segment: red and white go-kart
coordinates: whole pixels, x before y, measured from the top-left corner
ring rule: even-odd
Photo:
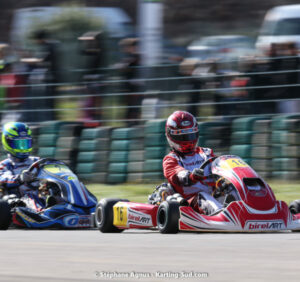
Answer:
[[[162,233],[176,233],[179,231],[194,231],[198,232],[202,231],[241,232],[274,232],[286,230],[300,230],[300,213],[295,213],[295,209],[290,211],[288,205],[284,202],[276,199],[272,190],[268,184],[246,163],[240,157],[229,155],[225,155],[206,161],[201,167],[203,168],[209,165],[211,174],[215,179],[222,178],[228,183],[227,188],[234,189],[237,195],[235,199],[224,203],[224,207],[214,214],[208,215],[198,212],[189,205],[181,205],[178,201],[170,200],[164,201],[158,205],[154,205],[145,203],[137,203],[119,199],[103,199],[98,202],[95,214],[96,225],[101,232],[120,232],[126,229],[138,228],[139,229],[157,229]],[[224,188],[223,195],[228,190]]]

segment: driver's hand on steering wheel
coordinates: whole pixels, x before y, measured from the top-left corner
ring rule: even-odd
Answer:
[[[20,182],[23,183],[29,183],[34,181],[35,180],[35,176],[34,175],[31,171],[27,170],[23,170],[25,171],[22,171],[19,177]]]
[[[204,170],[199,168],[195,168],[190,174],[190,176],[189,176],[192,182],[195,183],[199,181],[201,181],[205,179],[204,172]]]

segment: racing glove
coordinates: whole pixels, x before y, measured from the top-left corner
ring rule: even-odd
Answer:
[[[180,185],[186,186],[190,186],[192,184],[190,178],[190,174],[191,172],[187,170],[181,170],[177,175],[178,181]]]
[[[22,183],[29,183],[34,181],[35,179],[35,177],[33,173],[27,170],[23,170],[25,171],[22,171],[19,177],[19,181]]]
[[[14,194],[10,194],[12,195],[7,195],[2,198],[3,200],[7,201],[8,205],[9,203],[10,208],[21,207],[25,207],[26,205],[23,201]]]
[[[199,168],[195,168],[189,175],[189,179],[190,179],[192,183],[197,183],[195,182],[201,181],[207,178],[204,175],[204,170]]]
[[[180,184],[185,186],[189,186],[205,179],[207,178],[204,176],[204,172],[202,169],[196,168],[192,171],[192,172],[187,170],[183,170],[178,173],[177,176]]]

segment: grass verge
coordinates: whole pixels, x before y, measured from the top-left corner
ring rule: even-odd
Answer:
[[[156,185],[148,184],[122,184],[118,185],[96,184],[91,184],[87,186],[91,192],[96,195],[97,199],[106,198],[123,198],[138,202],[146,202],[150,193],[155,189]],[[278,200],[282,200],[288,203],[296,199],[300,199],[300,182],[295,182],[289,183],[285,182],[273,181],[268,183],[272,188]]]

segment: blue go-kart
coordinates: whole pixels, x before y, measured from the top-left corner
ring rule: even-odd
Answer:
[[[50,228],[65,229],[77,229],[90,228],[94,227],[94,214],[97,201],[96,197],[90,192],[64,162],[48,158],[37,160],[28,170],[34,174],[36,180],[31,184],[29,183],[25,184],[31,188],[28,192],[21,196],[18,191],[3,194],[0,203],[0,229],[5,230],[11,227],[46,229]],[[34,183],[39,185],[34,187]]]

